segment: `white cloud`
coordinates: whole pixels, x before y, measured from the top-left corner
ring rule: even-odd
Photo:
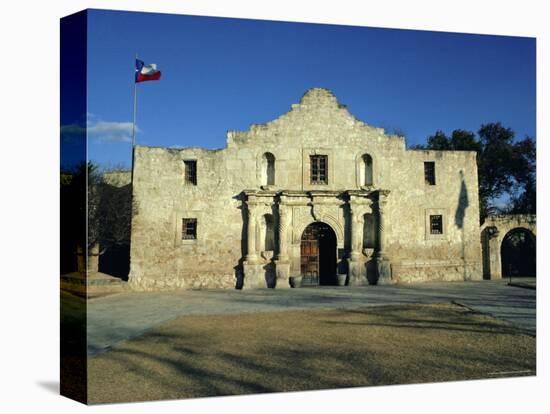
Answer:
[[[133,122],[104,121],[93,114],[87,113],[87,128],[76,123],[61,126],[61,139],[67,143],[71,143],[83,138],[83,134],[87,132],[88,138],[95,141],[108,143],[113,142],[132,142],[132,130]],[[136,124],[136,132],[140,131]]]
[[[85,128],[75,123],[76,124],[62,125],[61,128],[61,142],[69,144],[76,144],[81,143],[85,133]]]
[[[132,122],[111,122],[99,120],[95,122],[88,122],[88,138],[95,139],[104,142],[132,142]]]

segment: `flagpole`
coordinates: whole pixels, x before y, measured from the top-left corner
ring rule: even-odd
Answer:
[[[133,111],[133,115],[132,138],[132,148],[131,171],[131,182],[133,183],[134,164],[135,152],[135,136],[137,105],[137,94],[136,69],[136,64],[138,57],[137,52],[135,56],[134,69],[134,94]]]
[[[135,145],[135,135],[136,119],[137,99],[137,83],[135,77],[135,72],[134,75],[134,99],[133,114],[133,118],[132,139],[132,149]],[[138,57],[137,52],[135,56],[135,61],[137,61]],[[134,66],[135,68],[135,63]]]

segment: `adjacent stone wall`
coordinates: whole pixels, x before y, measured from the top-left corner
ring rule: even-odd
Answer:
[[[310,89],[286,114],[267,124],[254,125],[246,132],[228,132],[226,149],[215,150],[195,148],[173,149],[136,146],[135,154],[133,192],[137,210],[132,223],[131,262],[130,282],[136,289],[235,287],[242,276],[243,262],[246,257],[248,219],[245,192],[271,191],[278,203],[283,191],[300,191],[304,192],[361,190],[372,191],[382,189],[388,193],[384,216],[385,253],[391,265],[391,278],[398,282],[478,279],[482,277],[479,220],[477,168],[474,152],[430,151],[406,150],[404,138],[385,134],[383,129],[369,126],[358,120],[326,89]],[[288,226],[290,273],[299,272],[299,229],[316,220],[313,210],[307,206],[289,207]],[[336,198],[327,203],[325,216],[342,236],[338,243],[344,255],[351,254],[347,223],[350,214]],[[328,185],[312,185],[309,180],[310,168],[309,161],[312,154],[328,155]],[[181,240],[181,218],[197,218],[197,240]],[[275,185],[265,185],[265,152],[275,156]],[[185,184],[184,160],[197,160],[197,185]],[[429,233],[429,214],[443,215],[444,229],[442,236]],[[436,186],[426,185],[424,179],[424,161],[434,161],[436,168]],[[372,157],[372,185],[364,186],[362,162],[364,153]],[[269,266],[278,252],[263,252],[263,265]],[[277,206],[274,202],[265,207],[278,220]],[[254,235],[261,244],[262,232]]]
[[[485,279],[502,279],[502,271],[501,248],[504,239],[509,232],[514,229],[521,228],[530,231],[535,237],[537,233],[536,228],[536,216],[527,214],[517,214],[515,215],[496,215],[487,217],[481,227],[481,240],[483,256],[483,274]]]

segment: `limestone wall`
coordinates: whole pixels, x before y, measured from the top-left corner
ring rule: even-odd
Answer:
[[[401,281],[481,279],[481,254],[479,232],[479,214],[475,152],[406,151],[404,138],[385,134],[383,129],[369,126],[358,120],[326,89],[310,89],[290,111],[273,121],[262,125],[254,125],[246,132],[228,132],[226,149],[210,150],[197,148],[173,149],[137,146],[135,152],[133,193],[137,208],[132,227],[130,284],[139,289],[222,287],[235,287],[246,252],[247,213],[243,200],[244,190],[261,190],[265,176],[264,153],[269,152],[275,156],[275,184],[263,188],[276,194],[281,191],[343,191],[360,189],[363,183],[362,155],[368,153],[373,159],[373,184],[362,188],[388,190],[385,226],[386,252],[391,261],[393,279]],[[299,226],[314,220],[310,208],[300,208],[294,212],[290,223],[291,239],[289,250],[292,264],[291,273],[299,272]],[[328,185],[310,185],[310,158],[312,154],[328,155]],[[339,246],[346,255],[346,210],[336,202],[332,205],[333,228],[341,225]],[[181,218],[197,218],[197,240],[181,240]],[[185,184],[184,160],[197,160],[197,185]],[[442,235],[429,234],[429,214],[442,214],[445,230]],[[436,166],[436,186],[426,185],[424,179],[424,161],[434,161]],[[277,205],[273,204],[273,216],[277,218]],[[263,257],[267,267],[271,261],[271,257]],[[263,236],[258,234],[260,244]]]

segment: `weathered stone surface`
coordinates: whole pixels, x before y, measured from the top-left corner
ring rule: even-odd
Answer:
[[[482,278],[476,157],[475,152],[407,150],[403,137],[385,134],[383,129],[370,126],[358,120],[325,89],[316,88],[308,91],[289,111],[270,123],[252,126],[245,132],[230,131],[227,135],[227,147],[219,150],[195,148],[173,149],[137,146],[135,152],[133,194],[137,209],[132,225],[130,284],[136,289],[150,290],[184,288],[268,286],[270,279],[280,288],[284,278],[301,274],[300,241],[305,228],[314,221],[325,222],[335,231],[338,251],[337,273],[347,273],[351,286],[376,282],[381,268],[386,282],[406,282],[436,280],[465,280]],[[310,178],[310,155],[327,155],[328,184],[312,184]],[[182,239],[182,218],[197,218],[196,240]],[[184,160],[196,160],[197,185],[186,184]],[[436,185],[425,184],[424,161],[435,162]],[[430,234],[430,215],[442,215],[443,234]],[[274,183],[268,181],[266,153],[271,153],[274,159]]]

